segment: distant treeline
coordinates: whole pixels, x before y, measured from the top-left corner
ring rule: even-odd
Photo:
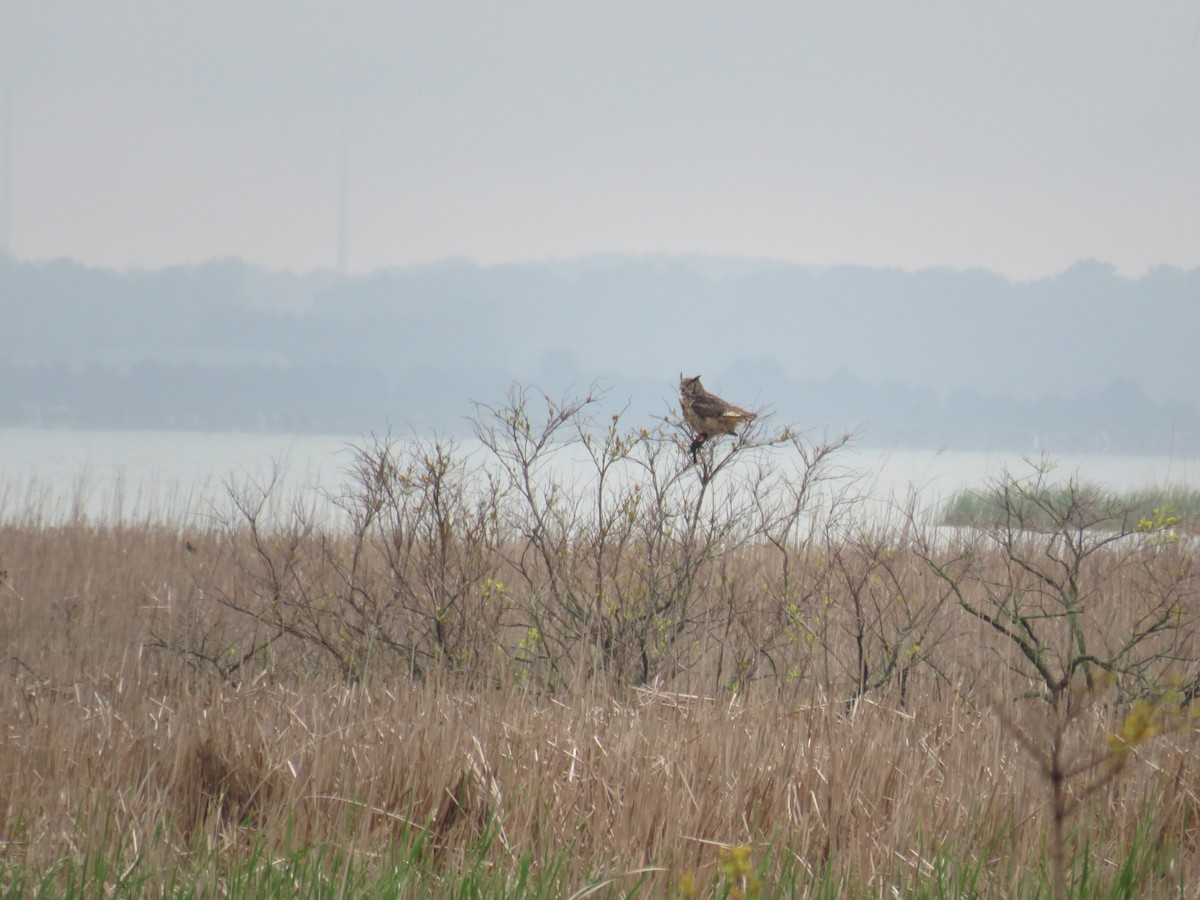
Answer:
[[[493,268],[454,262],[341,279],[331,273],[271,273],[234,261],[152,272],[95,271],[71,262],[20,263],[0,254],[0,425],[362,433],[387,427],[464,431],[472,400],[497,402],[515,380],[557,395],[605,386],[611,406],[632,421],[673,413],[678,374],[704,374],[706,385],[731,399],[825,431],[859,428],[863,443],[963,449],[1049,449],[1053,451],[1200,452],[1200,371],[1193,346],[1200,331],[1200,271],[1155,270],[1137,279],[1124,279],[1100,263],[1082,262],[1054,278],[1019,284],[979,270],[906,272],[849,267],[817,270],[777,263],[683,257],[617,257]]]
[[[472,400],[496,402],[511,383],[501,371],[427,369],[393,382],[379,369],[315,364],[295,366],[169,364],[145,362],[123,369],[92,364],[74,372],[65,366],[0,364],[0,426],[160,429],[349,434],[435,430],[448,435],[468,436]],[[943,397],[925,389],[895,385],[874,388],[844,376],[828,382],[781,381],[763,384],[760,399],[769,411],[778,399],[807,406],[811,414],[801,420],[818,433],[854,429],[864,446],[895,445],[929,449],[1152,453],[1194,453],[1200,445],[1200,415],[1193,406],[1151,402],[1134,384],[1116,381],[1086,396],[1068,400],[1048,398],[1025,401],[956,390]],[[632,381],[599,384],[613,413],[622,411],[629,426],[674,413],[673,398],[664,384]],[[576,394],[586,393],[591,386],[578,383]]]

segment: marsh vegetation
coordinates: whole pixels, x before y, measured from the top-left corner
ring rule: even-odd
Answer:
[[[1199,881],[1197,735],[1187,711],[1200,683],[1198,545],[1167,500],[1145,509],[1056,474],[1047,459],[981,487],[989,514],[946,524],[920,516],[911,498],[896,498],[887,511],[863,502],[842,457],[852,437],[817,438],[764,416],[739,436],[708,445],[693,466],[680,422],[630,427],[597,397],[553,398],[517,387],[500,405],[475,407],[474,428],[484,453],[463,454],[452,440],[364,440],[336,501],[346,524],[333,530],[304,498],[280,498],[269,478],[229,484],[228,501],[206,526],[11,517],[0,528],[3,742],[0,746],[0,887],[10,895],[561,896],[1175,896]]]

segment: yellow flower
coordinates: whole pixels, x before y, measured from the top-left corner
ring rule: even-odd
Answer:
[[[747,845],[738,845],[732,848],[722,847],[718,849],[719,864],[722,872],[730,881],[741,881],[749,878],[753,873],[753,866],[750,860],[751,848]]]
[[[690,870],[685,870],[680,878],[679,887],[679,895],[682,897],[691,897],[698,896],[699,893],[694,872]]]

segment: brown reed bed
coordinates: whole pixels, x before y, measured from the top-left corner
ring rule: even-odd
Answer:
[[[1093,502],[1083,489],[1041,492],[1049,468],[1001,484],[1008,512],[984,527],[939,529],[900,505],[885,519],[864,514],[835,462],[847,439],[815,445],[764,418],[691,464],[680,434],[592,424],[589,403],[547,404],[540,420],[520,393],[506,407],[480,411],[477,434],[492,456],[481,466],[440,442],[369,442],[359,449],[337,527],[272,497],[270,484],[231,486],[228,509],[197,525],[16,514],[0,525],[0,892],[12,896],[766,896],[847,897],[1177,896],[1200,882],[1198,732],[1187,711],[1200,688],[1200,548],[1166,517],[1132,517]],[[591,460],[591,479],[559,476],[550,462],[567,447]]]
[[[855,685],[835,663],[813,663],[799,676],[758,677],[753,688],[717,690],[712,665],[639,687],[577,666],[551,690],[532,682],[513,656],[474,680],[451,667],[422,679],[375,670],[358,684],[347,684],[333,669],[289,663],[280,649],[274,664],[256,663],[252,676],[230,683],[153,639],[174,618],[194,628],[239,627],[228,607],[204,608],[206,572],[193,561],[218,538],[153,527],[115,528],[79,524],[62,527],[11,526],[0,529],[5,674],[0,689],[4,733],[0,753],[0,852],[10,886],[61,877],[101,858],[106,889],[175,885],[204,894],[226,894],[239,865],[280,866],[304,848],[324,848],[356,861],[361,878],[379,878],[411,895],[452,893],[465,877],[496,888],[523,874],[538,896],[564,896],[610,879],[600,896],[631,889],[659,897],[698,883],[703,896],[732,886],[718,848],[746,846],[761,895],[874,896],[944,881],[991,897],[1023,894],[1045,885],[1047,784],[1010,725],[989,706],[1009,700],[1001,645],[976,642],[987,633],[954,606],[941,607],[936,673],[915,673],[902,699],[895,683],[848,703]],[[1143,895],[1198,881],[1195,817],[1200,786],[1194,729],[1182,727],[1138,749],[1135,764],[1094,793],[1072,822],[1072,841],[1087,841],[1092,880],[1109,885],[1137,850]],[[819,653],[833,660],[856,654],[850,588],[832,599]],[[1122,711],[1096,705],[1073,727],[1071,752],[1083,757],[1119,727]],[[1028,700],[1005,713],[1040,741],[1053,733],[1044,702]],[[834,554],[828,547],[810,563],[826,570]]]

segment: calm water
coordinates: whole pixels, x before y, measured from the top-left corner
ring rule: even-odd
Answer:
[[[94,520],[154,520],[181,521],[205,517],[226,506],[228,483],[262,482],[278,472],[284,498],[316,498],[322,490],[336,490],[348,480],[345,471],[352,458],[351,444],[363,442],[360,436],[297,436],[262,434],[14,429],[0,429],[0,518],[13,519],[36,514],[42,521],[70,518],[78,510]],[[878,498],[903,497],[912,486],[928,504],[965,486],[976,486],[1006,466],[1015,472],[1026,470],[1019,453],[992,453],[854,449],[845,452],[841,461],[861,477],[859,488]],[[1121,490],[1167,485],[1200,486],[1200,458],[1097,456],[1055,456],[1059,470]]]

